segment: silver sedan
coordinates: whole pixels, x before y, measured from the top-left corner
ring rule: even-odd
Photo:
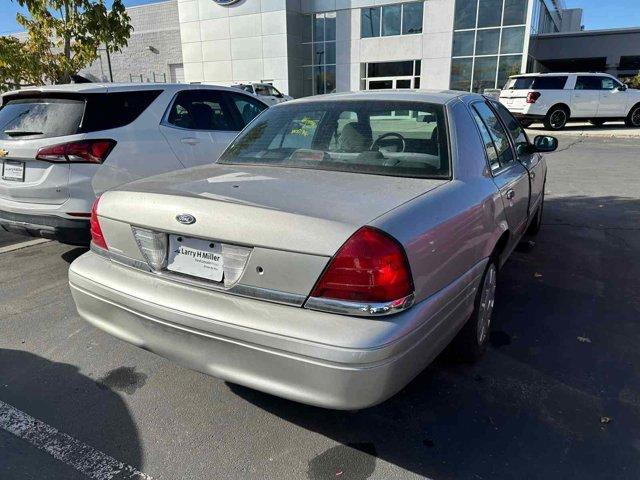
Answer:
[[[336,409],[359,409],[382,402],[403,388],[452,341],[463,359],[477,359],[487,346],[499,270],[523,236],[536,234],[541,225],[547,167],[540,152],[554,151],[558,142],[553,137],[536,137],[532,142],[506,108],[484,97],[464,92],[343,93],[288,102],[264,111],[236,139],[215,164],[145,179],[106,193],[96,201],[91,219],[92,249],[70,266],[70,285],[80,315],[94,326],[133,344],[219,378],[301,402]]]

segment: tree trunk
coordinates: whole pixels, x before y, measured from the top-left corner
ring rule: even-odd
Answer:
[[[65,84],[70,83],[71,79],[71,73],[69,72],[69,68],[71,56],[71,41],[70,32],[68,27],[71,21],[69,17],[70,13],[69,4],[69,0],[64,0],[64,17],[65,23],[64,46],[64,55],[67,60],[62,74],[62,78],[60,79],[60,83]]]

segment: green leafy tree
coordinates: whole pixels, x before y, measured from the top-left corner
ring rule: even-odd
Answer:
[[[640,89],[640,73],[637,74],[637,75],[629,79],[627,83],[629,86],[630,87],[636,89]]]
[[[17,21],[27,32],[26,41],[18,42],[16,38],[4,37],[0,40],[0,89],[3,84],[13,85],[55,83],[68,83],[73,75],[97,59],[99,50],[103,45],[110,53],[121,51],[126,45],[133,29],[122,0],[114,0],[109,11],[102,0],[13,0],[19,5],[26,8],[27,14],[17,13]],[[5,72],[2,67],[6,62],[6,68],[11,64],[17,73]]]

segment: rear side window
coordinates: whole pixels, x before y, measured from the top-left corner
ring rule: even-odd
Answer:
[[[162,92],[162,90],[143,90],[139,91],[118,92],[102,94],[90,94],[86,95],[86,99],[87,103],[85,117],[80,128],[80,132],[84,133],[112,129],[122,127],[128,125],[137,119]]]
[[[236,124],[234,120],[233,115],[219,92],[212,90],[192,90],[190,91],[184,91],[179,93],[170,109],[167,120],[169,124],[184,129],[210,131],[236,131],[241,129]]]
[[[539,77],[513,77],[508,80],[506,87],[506,89],[519,90],[528,90],[532,89],[539,90],[561,90],[565,88],[568,78],[567,76],[541,76]]]
[[[266,105],[246,95],[242,95],[231,93],[229,95],[241,118],[243,123],[243,127],[249,123],[267,107]]]
[[[59,98],[39,97],[35,98],[17,98],[8,100],[0,110],[0,138],[4,140],[9,139],[19,139],[46,138],[70,135],[77,133],[81,124],[85,108],[85,102],[81,99]]]

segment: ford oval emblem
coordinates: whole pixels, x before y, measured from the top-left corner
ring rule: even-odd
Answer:
[[[227,6],[236,3],[241,0],[212,0],[216,3],[223,6]]]
[[[190,225],[196,223],[196,219],[193,215],[189,214],[180,214],[176,216],[176,220],[182,224],[186,225]]]

